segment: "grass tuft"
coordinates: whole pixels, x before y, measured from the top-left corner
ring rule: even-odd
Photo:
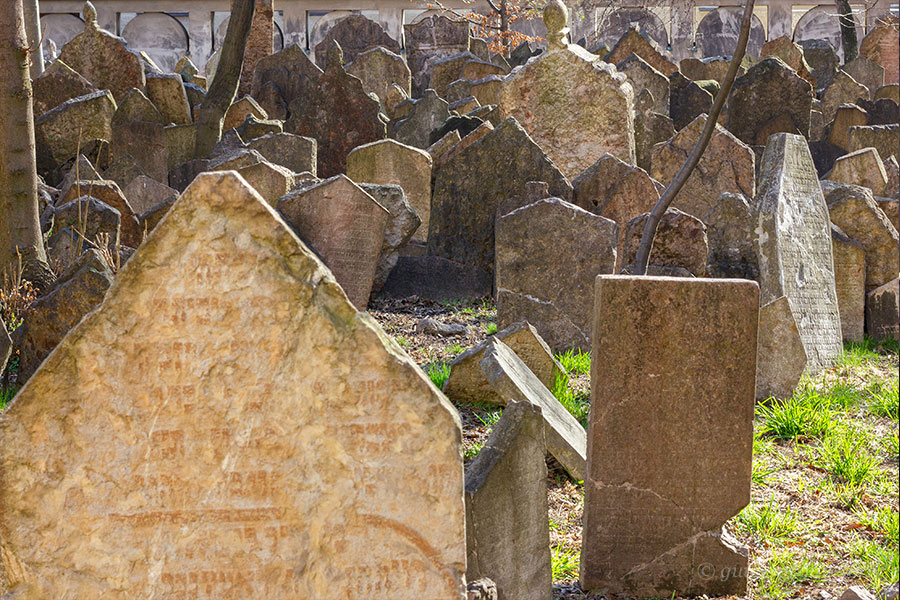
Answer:
[[[798,584],[808,584],[823,581],[828,577],[824,566],[820,561],[787,551],[783,551],[773,555],[767,563],[759,581],[758,596],[763,599],[780,600],[794,595],[794,587]]]
[[[434,363],[427,366],[426,373],[437,388],[441,389],[448,378],[450,374],[450,365],[446,363],[443,362],[439,363]]]
[[[580,557],[575,548],[566,548],[561,544],[551,547],[551,555],[552,575],[553,581],[577,579],[579,575]]]
[[[787,506],[783,511],[775,504],[773,495],[767,503],[762,505],[752,503],[743,509],[737,518],[737,526],[751,534],[760,541],[769,544],[781,544],[795,540],[800,528],[798,515]]]
[[[880,462],[877,457],[869,452],[866,436],[854,430],[844,430],[825,437],[818,449],[814,464],[825,470],[836,483],[862,489],[874,478],[878,471],[878,466]]]
[[[567,373],[586,374],[590,374],[591,360],[591,356],[590,352],[576,351],[571,349],[566,352],[561,354],[557,354],[556,357],[559,361]]]
[[[820,438],[832,430],[834,426],[833,414],[829,406],[829,401],[810,388],[805,388],[786,400],[773,399],[767,404],[762,404],[757,407],[757,416],[762,420],[760,434],[786,440],[797,439]]]
[[[590,410],[590,404],[584,396],[573,391],[569,386],[569,376],[565,373],[558,373],[556,379],[552,392],[558,401],[580,422],[583,427],[587,428],[587,424]]]

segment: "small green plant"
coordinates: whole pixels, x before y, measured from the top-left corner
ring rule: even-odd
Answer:
[[[881,441],[881,449],[887,456],[888,461],[896,463],[900,460],[900,435],[898,435],[897,430],[884,436]]]
[[[402,337],[396,337],[395,340],[398,345],[404,348],[408,347],[410,344],[409,340],[401,336]]]
[[[773,475],[780,469],[769,467],[764,461],[758,460],[754,460],[752,464],[751,475],[751,481],[757,485],[766,485],[774,479]]]
[[[898,413],[900,413],[900,395],[898,395],[900,381],[895,379],[886,385],[879,383],[872,384],[866,388],[869,395],[869,411],[872,415],[880,417],[887,417],[894,421],[898,421]]]
[[[16,395],[18,388],[14,387],[4,387],[0,389],[0,411],[5,410],[8,405]]]
[[[444,384],[449,377],[450,373],[450,365],[446,363],[442,362],[440,363],[433,363],[427,366],[426,371],[427,374],[431,380],[438,389],[442,389]]]
[[[898,542],[898,528],[900,528],[900,514],[894,507],[883,507],[871,512],[862,509],[857,509],[854,513],[859,523],[863,525],[869,530],[890,541],[896,546]]]
[[[484,441],[477,441],[469,444],[465,444],[464,451],[464,460],[468,460],[473,458],[479,454],[484,445]]]
[[[880,461],[868,451],[866,436],[860,432],[849,429],[840,431],[826,437],[818,448],[816,454],[815,464],[826,471],[835,482],[858,488],[862,488],[874,478]]]
[[[485,409],[482,411],[472,413],[480,421],[482,425],[489,428],[489,431],[498,422],[502,415],[502,409],[498,408],[494,409]]]
[[[825,400],[814,391],[805,389],[786,400],[772,399],[769,404],[763,404],[757,407],[757,415],[762,422],[760,429],[761,434],[781,439],[810,438],[820,438],[830,431],[834,426],[833,414]]]
[[[758,591],[761,598],[779,600],[795,595],[797,586],[825,580],[827,575],[825,567],[819,560],[785,551],[774,554],[768,562],[760,578]]]
[[[736,518],[738,527],[752,534],[760,540],[767,543],[783,543],[795,540],[800,528],[799,517],[788,506],[783,511],[774,503],[774,496],[770,496],[768,503],[762,505],[752,503],[743,509]]]
[[[565,373],[558,373],[555,382],[553,390],[553,394],[560,403],[586,428],[590,409],[590,405],[582,395],[578,394],[569,387],[569,376]]]
[[[447,353],[454,357],[454,358],[466,350],[458,343],[454,343],[447,348]]]
[[[584,352],[571,349],[566,352],[561,354],[557,354],[556,357],[567,373],[586,374],[590,374],[591,356],[590,352]]]
[[[488,335],[492,335],[496,334],[498,330],[498,326],[496,322],[489,322],[482,325],[484,332]]]
[[[878,590],[898,579],[898,554],[896,541],[886,545],[873,540],[863,540],[857,537],[850,546],[850,555],[853,560],[852,574],[863,580],[868,588]]]
[[[869,337],[867,336],[862,342],[849,342],[845,343],[842,355],[835,366],[842,367],[855,367],[864,366],[879,360],[879,354],[875,350],[877,344]]]
[[[551,554],[552,576],[553,581],[568,580],[577,579],[579,575],[580,557],[575,548],[566,548],[561,544],[551,547]]]

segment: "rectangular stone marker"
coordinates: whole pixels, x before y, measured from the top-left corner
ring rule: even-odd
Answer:
[[[540,407],[546,424],[545,433],[547,449],[576,481],[584,480],[586,472],[586,456],[587,438],[583,427],[559,402],[537,377],[513,351],[501,341],[495,338],[490,340],[484,351],[484,357],[480,363],[482,370],[490,383],[507,402],[527,402]]]
[[[595,286],[592,380],[592,403],[589,427],[589,473],[585,485],[584,529],[580,579],[583,590],[642,597],[743,595],[746,591],[748,554],[721,526],[749,503],[750,493],[759,287],[753,281],[733,279],[693,279],[640,276],[599,276]]]
[[[479,453],[466,469],[466,520],[467,578],[470,582],[486,576],[496,583],[499,600],[546,600],[552,597],[552,586],[544,431],[540,407],[526,402],[513,402],[508,405]]]
[[[864,337],[864,327],[866,267],[865,252],[863,245],[849,237],[835,225],[831,224],[836,294],[838,302],[843,341],[862,342]]]
[[[234,172],[201,173],[115,279],[101,306],[82,320],[45,361],[0,419],[0,543],[11,588],[23,583],[36,598],[223,598],[310,599],[354,598],[465,599],[465,537],[461,426],[456,411],[403,351],[370,318],[356,311],[326,268],[272,209]]]
[[[807,142],[802,136],[780,133],[770,137],[763,156],[755,205],[757,216],[756,233],[760,275],[760,298],[764,305],[782,296],[788,297],[807,357],[807,371],[814,373],[830,365],[843,351],[840,320],[835,284],[829,214]]]
[[[866,324],[869,335],[877,340],[884,339],[900,339],[900,303],[898,299],[900,295],[900,279],[896,278],[868,293],[866,300]]]

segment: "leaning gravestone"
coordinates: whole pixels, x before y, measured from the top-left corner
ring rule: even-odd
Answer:
[[[835,289],[829,215],[806,140],[801,135],[777,134],[770,138],[762,159],[756,204],[761,303],[766,304],[782,296],[788,297],[808,359],[807,369],[813,373],[831,364],[842,352],[840,320]]]
[[[795,311],[790,300],[786,296],[782,296],[760,307],[758,333],[756,382],[756,400],[761,401],[771,398],[786,399],[791,397],[807,366],[808,360],[798,326],[794,316]]]
[[[388,101],[388,93],[392,85],[397,84],[408,97],[411,92],[411,73],[404,59],[398,54],[379,46],[358,54],[346,68],[347,72],[359,78],[362,82],[367,93],[375,93],[386,108]]]
[[[499,600],[545,600],[551,597],[552,578],[550,550],[544,431],[540,407],[524,402],[515,402],[508,405],[479,453],[466,469],[466,518],[467,578],[470,582],[486,576],[496,583]]]
[[[597,61],[596,57],[579,46],[566,43],[568,9],[558,0],[553,0],[544,9],[544,22],[548,29],[549,51],[507,76],[501,88],[499,106],[504,117],[513,116],[569,179],[575,178],[604,154],[609,153],[630,164],[635,164],[633,109],[634,93],[625,75],[617,72],[613,65]]]
[[[589,427],[589,470],[585,485],[584,529],[580,579],[583,590],[604,590],[608,594],[648,597],[744,595],[747,584],[748,551],[723,529],[723,525],[750,501],[758,304],[758,285],[752,281],[620,276],[600,276],[596,283],[592,355],[603,359],[592,362],[592,403]],[[684,360],[685,348],[690,348],[691,360]]]
[[[856,81],[867,88],[871,95],[864,98],[867,100],[871,99],[870,96],[874,96],[876,90],[884,84],[885,74],[884,68],[880,65],[862,56],[858,56],[841,67],[841,70],[848,74]]]
[[[287,107],[295,100],[304,96],[305,90],[321,77],[323,73],[297,44],[291,44],[282,50],[259,60],[254,69],[251,95],[260,101],[265,95],[264,91],[268,90],[270,100],[261,104],[267,113],[278,114],[278,106]]]
[[[651,110],[658,113],[666,114],[669,109],[670,96],[669,79],[642,59],[638,54],[633,53],[615,66],[619,71],[625,73],[632,87],[636,98],[640,91],[649,90],[652,95],[653,102]]]
[[[376,47],[382,47],[393,53],[400,53],[400,45],[386,33],[380,24],[367,18],[361,14],[351,14],[335,22],[315,47],[316,65],[325,70],[328,50],[335,40],[344,51],[346,62],[353,62],[361,53]]]
[[[298,233],[319,255],[345,290],[350,301],[361,310],[365,310],[371,293],[376,270],[384,239],[389,212],[370,195],[344,175],[339,175],[286,195],[279,200],[277,208]]]
[[[407,60],[412,76],[412,85],[413,97],[419,97],[430,85],[431,70],[436,61],[455,54],[469,50],[469,22],[461,19],[451,19],[443,15],[436,14],[427,17],[418,23],[404,25],[404,35]]]
[[[864,334],[864,319],[866,290],[865,285],[866,266],[865,259],[865,251],[863,245],[847,236],[837,225],[832,224],[832,248],[835,272],[835,285],[841,322],[842,338],[845,342],[862,342]]]
[[[65,64],[62,60],[56,60],[32,81],[33,97],[33,114],[35,118],[63,103],[74,98],[96,92],[97,88],[78,73]]]
[[[73,157],[91,141],[96,140],[110,141],[111,124],[116,108],[116,104],[109,90],[101,90],[87,95],[69,100],[47,112],[34,120],[35,139],[38,163],[56,166],[62,165],[69,159]]]
[[[432,143],[430,137],[432,132],[442,126],[451,115],[448,102],[442,98],[432,89],[424,90],[421,98],[414,100],[409,100],[409,112],[402,118],[391,120],[389,133],[390,137],[406,145],[425,150]]]
[[[900,79],[900,69],[897,64],[900,59],[900,36],[898,34],[898,20],[896,15],[888,15],[878,18],[875,27],[871,29],[864,39],[860,42],[859,54],[878,64],[884,68],[885,83],[897,84]]]
[[[330,598],[334,597],[465,598],[464,497],[460,423],[455,411],[402,350],[390,341],[370,318],[357,312],[324,266],[270,207],[234,173],[200,174],[152,235],[119,273],[100,308],[80,322],[29,381],[0,419],[0,505],[4,516],[2,546],[10,585],[42,598],[155,597]]]
[[[90,82],[97,89],[110,91],[116,100],[120,100],[134,88],[141,90],[145,87],[145,77],[144,68],[139,55],[127,48],[125,40],[99,28],[96,11],[90,2],[86,2],[83,11],[85,30],[62,47],[58,58]]]
[[[886,339],[900,339],[900,279],[896,278],[868,293],[866,300],[866,324],[869,334],[877,340]]]

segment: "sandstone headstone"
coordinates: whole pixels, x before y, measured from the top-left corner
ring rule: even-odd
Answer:
[[[463,66],[459,78],[471,81],[478,81],[492,75],[497,76],[503,76],[507,74],[506,69],[493,63],[481,60],[469,60]]]
[[[383,207],[390,213],[386,224],[384,237],[373,281],[372,296],[380,291],[399,258],[400,250],[405,247],[412,237],[413,233],[420,228],[421,222],[415,211],[408,200],[408,196],[400,186],[391,184],[381,184],[359,183],[360,187],[369,194]]]
[[[287,168],[296,173],[307,172],[315,176],[317,172],[317,144],[315,139],[295,135],[288,133],[272,133],[248,141],[247,147],[258,152],[268,161]]]
[[[685,127],[699,116],[710,112],[713,104],[714,98],[710,92],[700,86],[697,82],[689,80],[678,72],[674,72],[669,78],[670,96],[668,111],[676,130],[680,130]]]
[[[885,77],[885,71],[883,67],[863,56],[858,56],[842,66],[841,70],[847,73],[856,81],[867,88],[872,96],[884,83]],[[870,100],[870,95],[865,97]]]
[[[398,85],[408,97],[411,93],[411,75],[410,70],[403,58],[397,54],[383,47],[379,46],[356,55],[352,62],[346,66],[347,72],[359,78],[363,82],[363,87],[367,93],[375,93],[383,104],[387,103],[388,93],[392,85]]]
[[[874,195],[883,195],[886,190],[888,181],[882,160],[875,148],[864,148],[840,157],[836,160],[832,169],[824,178],[828,180],[869,188]]]
[[[60,165],[77,154],[79,147],[84,148],[90,140],[110,140],[112,119],[116,109],[116,103],[111,93],[105,89],[69,100],[36,118],[34,124],[39,166],[43,155],[53,165]]]
[[[486,378],[506,403],[523,402],[540,407],[545,426],[544,430],[547,450],[565,469],[574,480],[579,481],[583,480],[586,474],[586,436],[584,428],[559,402],[553,395],[537,378],[524,362],[504,343],[494,338],[489,340],[483,358],[479,363]]]
[[[502,115],[514,117],[568,178],[576,177],[605,153],[610,153],[631,165],[636,161],[633,128],[633,92],[624,75],[617,72],[614,66],[596,61],[596,57],[577,45],[567,45],[565,38],[568,10],[560,3],[550,2],[544,10],[544,19],[551,39],[548,51],[539,58],[528,63],[505,79],[500,92],[500,108]],[[553,42],[553,35],[561,38]]]
[[[339,175],[289,194],[279,200],[278,209],[299,234],[318,254],[334,274],[337,281],[345,290],[350,301],[362,311],[367,306],[382,245],[389,213],[370,195],[344,175]]]
[[[866,300],[866,328],[869,335],[876,339],[900,339],[900,294],[900,279],[895,278],[868,293]]]
[[[825,121],[830,122],[834,117],[838,107],[843,104],[855,103],[858,98],[864,98],[868,99],[870,96],[869,90],[844,71],[839,71],[835,76],[832,82],[822,95],[822,110]]]
[[[135,213],[139,215],[174,197],[178,197],[178,191],[145,175],[142,175],[135,178],[127,185],[123,191],[125,197]]]
[[[716,204],[721,194],[725,192],[739,194],[752,198],[756,192],[755,156],[752,150],[728,131],[717,124],[708,146],[695,169],[675,199],[672,206],[700,218],[709,213]],[[667,186],[672,181],[701,134],[707,119],[706,115],[701,115],[666,143],[655,148],[652,155],[650,175],[656,180]]]
[[[187,124],[192,122],[190,107],[181,77],[176,74],[151,73],[147,75],[146,82],[147,96],[161,113],[164,123]]]
[[[635,94],[639,93],[638,90],[648,90],[652,93],[653,102],[651,110],[655,112],[665,114],[669,108],[669,79],[651,66],[636,54],[631,54],[624,60],[616,65],[617,69],[626,74]]]
[[[647,110],[635,110],[635,130],[636,164],[643,169],[649,171],[651,167],[652,152],[656,144],[664,142],[672,138],[675,134],[674,122],[666,115]]]
[[[499,326],[504,328],[517,321],[529,321],[555,352],[563,352],[576,347],[586,351],[590,346],[590,307],[581,300],[589,294],[596,275],[613,273],[616,262],[617,225],[614,221],[591,213],[557,198],[547,198],[517,209],[497,219],[496,230],[495,270],[497,293],[497,315]]]
[[[551,596],[552,578],[549,544],[549,528],[544,431],[540,408],[525,402],[515,402],[508,405],[477,456],[466,468],[466,517],[467,579],[472,580],[487,576],[496,583],[499,599],[544,600]]]
[[[329,53],[329,62],[324,74],[316,80],[307,80],[306,93],[290,104],[290,119],[285,124],[285,131],[317,140],[317,174],[321,177],[331,177],[345,171],[347,154],[355,147],[382,139],[386,136],[386,125],[381,119],[379,103],[365,92],[359,79],[347,73],[342,65],[342,52],[339,46],[333,45]]]
[[[755,200],[757,247],[759,257],[761,301],[764,305],[782,296],[788,298],[808,359],[807,369],[814,373],[832,363],[842,352],[839,315],[835,289],[829,215],[807,144],[801,136],[778,134],[771,137],[763,156],[758,190]]]
[[[419,97],[430,85],[431,70],[435,62],[442,58],[469,50],[469,23],[461,19],[452,19],[440,14],[433,14],[416,23],[403,25],[407,60],[413,79],[413,97]]]
[[[848,151],[851,152],[869,147],[874,147],[883,159],[893,156],[900,160],[900,125],[895,124],[891,125],[863,126],[851,126],[848,130]]]
[[[630,27],[619,40],[605,59],[606,62],[617,64],[633,53],[637,55],[658,71],[667,76],[678,70],[677,66],[662,55],[652,42],[643,35],[637,27]]]
[[[761,50],[760,59],[772,56],[779,58],[792,69],[802,78],[810,83],[814,91],[817,89],[817,84],[816,79],[812,76],[810,67],[806,62],[802,48],[791,40],[789,36],[781,36],[765,43]]]
[[[168,177],[168,156],[166,142],[165,128],[162,124],[142,121],[132,121],[132,122],[114,127],[111,132],[110,151],[114,162],[121,160],[127,155],[131,157],[142,172],[161,182],[166,182]]]
[[[777,57],[770,57],[762,60],[735,81],[728,103],[728,128],[739,140],[752,145],[765,145],[770,134],[783,132],[799,134],[808,138],[813,94],[813,87]],[[833,118],[834,109],[830,110],[823,100],[823,112],[826,122]]]
[[[859,54],[878,64],[884,68],[885,78],[885,83],[894,84],[900,82],[900,56],[900,40],[898,34],[898,24],[896,15],[889,19],[883,19],[872,29],[860,43]]]
[[[137,162],[135,158],[126,152],[125,154],[116,157],[114,161],[103,172],[103,178],[114,181],[122,188],[126,187],[135,178],[141,175],[149,176]]]
[[[876,100],[884,98],[891,99],[896,103],[900,104],[900,85],[895,83],[891,84],[887,84],[875,91],[874,98]]]
[[[696,277],[705,276],[708,250],[706,227],[700,219],[674,208],[668,208],[660,221],[650,255],[649,264],[666,267],[682,267]],[[633,265],[649,214],[645,213],[629,220],[625,226],[622,265]]]
[[[413,238],[423,242],[427,239],[429,218],[431,209],[431,183],[432,157],[425,151],[405,145],[391,139],[386,139],[355,148],[347,157],[346,175],[357,183],[395,184],[400,186],[406,194],[421,223]]]
[[[62,61],[58,59],[52,63],[37,77],[32,81],[33,101],[33,113],[35,118],[69,100],[98,91],[96,87]]]
[[[166,149],[167,168],[170,172],[181,165],[193,160],[195,152],[197,125],[193,123],[188,124],[176,125],[167,125],[164,129],[164,134]]]
[[[494,272],[494,221],[497,208],[508,198],[520,195],[529,181],[543,181],[548,183],[550,195],[564,199],[571,198],[571,184],[513,117],[509,119],[452,157],[436,171],[430,216],[427,251],[429,255],[443,257],[488,273]]]
[[[810,67],[812,75],[816,81],[816,93],[822,91],[829,86],[838,70],[840,62],[834,48],[828,40],[816,39],[814,40],[803,40],[798,42],[803,49],[804,58]]]
[[[272,206],[276,206],[279,199],[291,190],[295,182],[294,174],[287,168],[263,160],[257,163],[240,168],[236,171],[258,192],[261,197]]]
[[[9,527],[2,540],[4,554],[24,569],[10,574],[12,584],[31,584],[40,597],[91,597],[103,589],[130,597],[234,594],[272,598],[388,595],[393,598],[465,598],[464,494],[459,421],[453,409],[402,350],[390,341],[372,319],[357,313],[322,264],[269,206],[232,172],[200,175],[141,249],[120,272],[103,305],[76,328],[44,364],[0,420],[2,440],[2,508]],[[227,320],[235,319],[243,335],[236,341]],[[32,436],[35,431],[58,432],[51,436]],[[74,402],[81,417],[72,422]]]
[[[254,69],[251,95],[260,100],[263,96],[263,90],[268,88],[270,101],[262,107],[267,111],[273,108],[273,116],[277,114],[278,106],[287,107],[295,100],[304,96],[305,90],[322,76],[322,70],[318,68],[297,44],[291,44],[282,50],[264,58],[259,59]]]
[[[865,250],[866,276],[866,289],[871,290],[896,277],[900,268],[900,250],[898,250],[898,232],[875,201],[870,190],[857,186],[849,185],[823,186],[830,220],[848,236],[862,245]]]
[[[429,89],[433,89],[436,92],[443,98],[447,98],[449,87],[454,81],[465,78],[461,77],[462,68],[467,62],[478,59],[472,52],[464,51],[453,55],[447,56],[435,61],[431,69],[431,75],[429,81]]]
[[[526,322],[519,322],[505,328],[483,342],[467,350],[455,358],[450,366],[450,375],[443,385],[443,392],[453,401],[503,405],[506,400],[497,392],[486,378],[479,364],[483,358],[490,339],[498,339],[508,346],[526,365],[545,387],[552,390],[558,376],[564,373],[562,366],[554,357],[549,347],[532,325]]]
[[[428,300],[439,301],[466,299],[479,299],[491,296],[493,280],[492,273],[463,264],[459,262],[436,256],[400,256],[396,265],[388,277],[380,293],[381,298],[405,298],[413,296]]]
[[[85,195],[66,202],[61,202],[54,209],[54,232],[48,241],[52,257],[57,259],[64,264],[68,264],[81,255],[81,249],[88,245],[85,241],[96,243],[101,236],[108,236],[110,244],[114,246],[119,243],[121,220],[121,214],[114,208],[94,197]],[[70,245],[75,249],[67,256],[63,256],[64,252]]]
[[[771,398],[786,399],[791,397],[807,366],[808,360],[799,329],[794,316],[797,312],[788,297],[782,296],[760,307],[759,318],[757,364],[756,379],[756,400],[761,401]]]
[[[400,47],[397,41],[390,37],[378,23],[371,20],[360,14],[351,14],[336,22],[327,32],[319,43],[315,47],[316,65],[325,70],[328,50],[335,40],[344,51],[345,61],[349,63],[355,60],[357,56],[368,50],[377,47],[382,47],[393,53],[400,53]]]
[[[132,89],[118,104],[111,123],[113,127],[135,121],[139,121],[163,124],[167,123],[160,112],[154,104],[141,90]]]
[[[865,251],[862,245],[848,237],[840,228],[832,224],[832,250],[834,261],[836,291],[841,323],[842,337],[844,341],[862,342],[864,333],[865,295]]]
[[[741,194],[723,193],[709,213],[702,218],[707,227],[708,254],[706,272],[707,276],[715,278],[740,278],[754,280],[759,280],[759,268],[755,242],[755,217],[747,198]]]
[[[585,484],[584,526],[580,581],[583,589],[634,596],[739,595],[746,593],[748,552],[721,527],[750,501],[758,301],[758,286],[751,281],[615,276],[597,278],[594,311],[592,356],[604,358],[592,363],[592,403],[588,435],[590,440],[589,471]],[[730,577],[703,577],[702,570],[711,564],[716,573],[729,572]],[[692,360],[683,361],[683,348],[691,347]]]
[[[867,125],[868,121],[868,113],[855,104],[842,104],[837,109],[833,120],[830,125],[830,129],[828,142],[844,150],[849,147],[849,128],[853,126],[863,125]]]
[[[73,182],[66,194],[59,197],[58,204],[62,205],[81,197],[88,195],[115,209],[121,215],[120,234],[121,243],[134,249],[142,242],[142,236],[136,216],[141,211],[135,211],[120,188],[115,182],[106,180],[96,181],[81,180]]]
[[[273,0],[256,0],[251,25],[244,50],[241,77],[238,90],[239,95],[243,96],[251,92],[255,68],[260,60],[272,54],[274,49],[274,39],[275,29]]]
[[[406,145],[422,149],[427,148],[430,144],[432,132],[442,126],[450,116],[449,104],[433,90],[429,89],[424,91],[423,95],[420,99],[410,101],[410,110],[403,118],[392,120],[390,126],[390,137]]]
[[[122,99],[133,88],[143,90],[145,85],[144,67],[138,54],[128,49],[125,40],[99,28],[95,9],[86,3],[83,16],[85,24],[84,31],[64,45],[60,51],[59,59],[86,79],[98,89],[110,91],[115,99]]]
[[[228,109],[225,116],[223,126],[223,132],[239,126],[249,116],[253,116],[259,119],[268,119],[268,116],[264,109],[259,105],[253,97],[248,95],[236,100]]]

